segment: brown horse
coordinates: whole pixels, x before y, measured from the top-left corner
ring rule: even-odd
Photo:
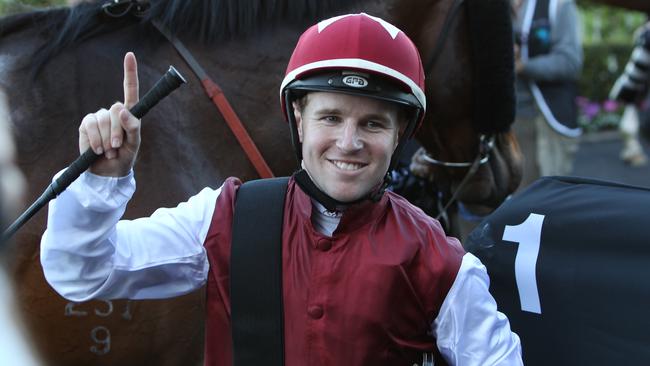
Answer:
[[[508,130],[513,118],[512,38],[507,0],[369,0],[352,3],[348,0],[248,2],[219,0],[154,0],[146,3],[111,1],[107,10],[96,2],[9,17],[0,21],[0,82],[8,94],[20,166],[29,181],[27,200],[36,199],[56,172],[77,157],[77,127],[84,114],[108,105],[121,97],[121,59],[126,51],[134,51],[139,61],[140,84],[144,91],[172,64],[190,81],[154,108],[144,119],[141,151],[135,168],[140,188],[128,206],[127,219],[149,214],[157,207],[174,205],[206,186],[217,187],[229,175],[247,180],[259,177],[195,76],[169,42],[150,23],[154,17],[178,36],[210,76],[219,84],[275,175],[288,175],[296,168],[287,127],[279,109],[279,85],[292,49],[304,28],[325,16],[360,10],[383,17],[404,30],[416,43],[426,64],[428,113],[418,139],[432,157],[440,161],[458,163],[485,160],[456,196],[463,203],[495,207],[519,185],[521,162],[517,146]],[[198,365],[202,359],[203,295],[201,291],[176,299],[155,301],[96,301],[78,304],[65,301],[48,287],[38,263],[39,242],[45,226],[45,214],[37,215],[15,235],[13,272],[26,322],[38,350],[50,365]],[[443,192],[451,192],[468,173],[467,167],[455,168],[436,166],[432,171]],[[482,134],[495,141],[490,151],[488,143],[480,144]]]

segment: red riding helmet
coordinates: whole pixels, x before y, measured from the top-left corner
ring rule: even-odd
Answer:
[[[422,122],[426,105],[424,90],[424,71],[418,50],[410,39],[401,31],[391,24],[379,18],[361,13],[338,16],[320,22],[303,33],[291,57],[280,89],[282,109],[291,128],[293,142],[299,161],[301,157],[300,144],[297,136],[295,120],[293,114],[292,101],[310,91],[325,91],[346,93],[365,96],[389,101],[401,104],[413,109],[412,116],[399,143],[412,136]]]

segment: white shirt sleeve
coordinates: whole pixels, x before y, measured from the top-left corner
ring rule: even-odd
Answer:
[[[202,286],[206,281],[209,268],[207,257],[203,244],[207,234],[220,190],[206,189],[174,208],[160,208],[149,217],[132,220],[119,220],[125,211],[127,203],[135,191],[135,181],[132,171],[128,176],[119,178],[95,176],[87,171],[75,181],[57,199],[50,202],[47,228],[41,240],[41,260],[46,280],[61,296],[74,301],[85,301],[91,299],[112,299],[119,298],[142,299],[167,298],[188,293]]]
[[[463,258],[460,269],[454,282],[442,305],[440,312],[432,325],[432,330],[437,342],[438,349],[450,365],[477,366],[502,365],[523,365],[520,340],[515,333],[511,331],[508,319],[505,315],[497,311],[497,305],[489,290],[489,280],[486,269],[477,257],[468,252]]]

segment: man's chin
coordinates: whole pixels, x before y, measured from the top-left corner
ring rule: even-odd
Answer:
[[[339,202],[344,203],[351,203],[357,201],[361,198],[365,196],[360,190],[356,189],[351,189],[342,187],[335,189],[325,189],[321,188],[327,195]]]
[[[368,197],[376,190],[380,187],[378,185],[371,187],[339,187],[336,189],[330,189],[324,190],[321,188],[327,195],[336,200],[343,203],[352,203],[357,202],[361,199]]]
[[[363,195],[355,194],[356,195],[346,194],[329,194],[328,192],[328,195],[337,201],[346,204],[352,203],[358,201],[361,197],[362,199]]]
[[[331,184],[320,184],[312,178],[312,180],[319,189],[330,197],[341,203],[353,203],[358,201],[363,198],[367,197],[381,186],[381,181],[372,186],[368,186],[365,182],[359,182],[359,180],[353,180],[347,181],[339,179],[331,179],[325,182]]]

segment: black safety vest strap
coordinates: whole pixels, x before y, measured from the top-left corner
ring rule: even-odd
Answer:
[[[235,366],[249,365],[284,366],[284,352],[282,272],[282,235],[284,203],[287,189],[288,177],[281,178],[263,179],[246,182],[238,189],[233,220],[230,278],[232,335],[233,345],[233,362]]]

